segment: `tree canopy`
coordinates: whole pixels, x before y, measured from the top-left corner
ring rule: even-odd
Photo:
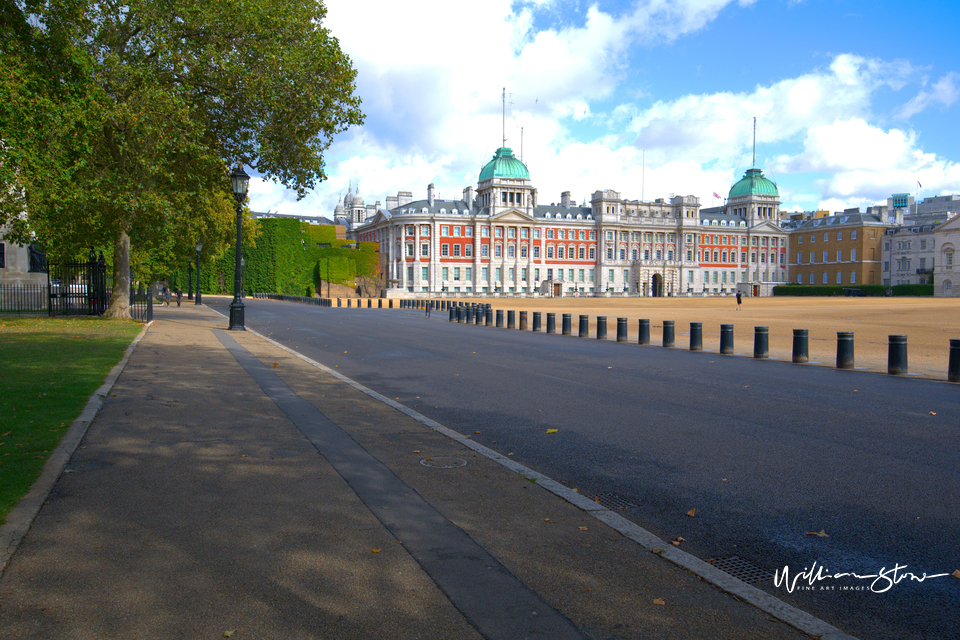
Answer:
[[[176,0],[138,0],[127,2],[104,0],[0,0],[0,56],[0,222],[12,225],[7,235],[24,243],[34,238],[60,258],[81,253],[89,246],[113,247],[114,289],[109,315],[126,314],[130,257],[142,278],[158,268],[188,259],[197,240],[222,251],[230,237],[235,208],[227,168],[243,163],[303,195],[326,177],[323,155],[335,135],[364,120],[355,91],[355,71],[334,37],[322,25],[326,10],[317,0]]]

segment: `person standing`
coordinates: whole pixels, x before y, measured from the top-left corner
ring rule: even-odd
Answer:
[[[425,318],[430,318],[431,316],[432,301],[427,301],[425,307]]]
[[[179,307],[181,306],[182,296],[182,291],[179,287],[176,291],[177,306]]]
[[[740,291],[738,290],[736,294],[737,307],[737,311],[740,311],[742,306],[742,295]]]

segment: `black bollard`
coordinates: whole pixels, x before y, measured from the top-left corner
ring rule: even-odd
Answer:
[[[572,334],[572,327],[571,314],[562,314],[562,335],[568,336]]]
[[[675,321],[671,320],[665,320],[663,323],[663,347],[670,348],[674,347],[675,343]]]
[[[383,301],[384,300],[380,299],[378,301],[378,308],[382,309],[383,307]],[[329,304],[329,300],[327,300],[328,305]]]
[[[389,300],[388,301],[388,308],[393,309],[394,307],[393,300],[391,299]]]
[[[597,327],[596,331],[598,340],[607,340],[607,320],[606,316],[597,316]]]
[[[340,308],[341,306],[341,300],[339,297],[337,300],[337,307]]]
[[[507,315],[507,329],[516,329],[515,316],[515,310],[508,310]]]
[[[837,332],[837,369],[854,369],[854,332]]]
[[[960,382],[960,339],[950,339],[950,350],[948,364],[948,381],[953,382]]]
[[[458,323],[464,323],[466,316],[466,307],[457,307],[457,319]]]
[[[485,326],[493,326],[493,312],[491,307],[488,304],[485,310]]]
[[[589,315],[579,315],[579,330],[578,335],[580,338],[584,338],[588,337],[589,333]]]
[[[482,305],[478,305],[478,307],[475,311],[475,324],[478,325],[482,324],[484,319],[485,311]]]
[[[888,375],[906,375],[908,371],[907,344],[907,335],[889,335],[888,360]]]
[[[474,310],[472,306],[470,306],[465,308],[466,319],[466,323],[472,324],[474,320]]]
[[[627,318],[617,318],[617,342],[625,342],[628,340],[627,335]]]
[[[754,359],[767,359],[769,352],[769,327],[755,326],[754,351]]]
[[[520,311],[520,321],[519,330],[526,331],[528,326],[528,315],[526,311]]]
[[[806,363],[809,361],[808,352],[809,338],[807,329],[793,329],[793,342],[792,363]]]
[[[504,315],[502,309],[498,309],[496,312],[496,327],[501,329],[504,325]]]
[[[641,345],[645,345],[650,344],[649,319],[639,319],[639,334],[638,343]]]
[[[725,355],[730,355],[734,354],[734,325],[730,324],[721,324],[720,341],[720,354]]]
[[[702,351],[702,322],[690,322],[690,351]]]
[[[541,332],[541,312],[533,312],[533,332]]]
[[[555,317],[555,313],[547,313],[547,325],[546,332],[549,334],[556,334]]]
[[[452,306],[448,308],[449,317],[448,321],[452,323],[455,319],[456,312],[454,308]]]

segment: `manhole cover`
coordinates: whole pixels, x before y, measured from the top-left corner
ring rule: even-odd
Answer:
[[[420,464],[426,467],[437,468],[452,468],[461,467],[466,465],[466,460],[452,457],[434,457],[432,458],[425,458],[420,460]]]
[[[607,508],[613,510],[619,510],[633,508],[637,506],[625,497],[615,493],[603,493],[595,496],[595,501]]]
[[[763,582],[771,579],[772,575],[767,571],[737,556],[731,556],[727,558],[718,558],[707,561],[708,563],[742,581],[748,583],[754,583]]]

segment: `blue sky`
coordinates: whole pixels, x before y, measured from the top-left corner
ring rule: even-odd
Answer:
[[[586,2],[489,0],[482,3],[418,0],[386,4],[367,0],[329,0],[326,24],[358,69],[357,86],[367,122],[340,135],[325,155],[329,178],[301,201],[280,185],[255,179],[250,186],[252,210],[328,216],[351,185],[370,204],[402,190],[424,199],[428,183],[435,184],[440,198],[459,198],[503,141],[502,90],[507,92],[505,136],[511,149],[522,153],[541,203],[557,202],[567,189],[579,203],[599,189],[613,189],[632,200],[695,194],[706,207],[717,203],[752,164],[753,120],[756,116],[756,163],[780,188],[782,207],[789,210],[864,208],[902,191],[927,196],[960,192],[960,60],[953,32],[960,21],[960,2],[952,1],[914,3],[850,0],[658,0]]]

